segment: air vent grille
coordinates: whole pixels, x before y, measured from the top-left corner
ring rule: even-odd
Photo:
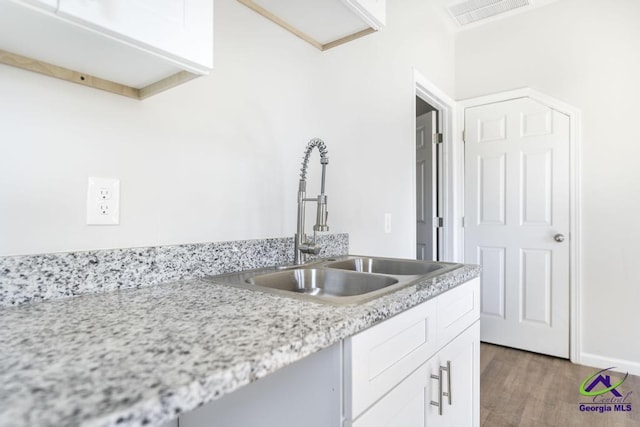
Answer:
[[[465,25],[485,19],[493,16],[519,8],[530,4],[529,0],[471,0],[453,5],[449,8],[449,11],[457,22],[461,25]]]

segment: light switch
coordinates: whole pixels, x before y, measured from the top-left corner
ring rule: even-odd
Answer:
[[[391,233],[391,213],[385,213],[384,218],[384,230],[386,234]]]
[[[87,202],[87,225],[119,225],[119,202],[120,180],[113,178],[88,177]]]

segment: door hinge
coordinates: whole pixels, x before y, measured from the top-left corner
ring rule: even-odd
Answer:
[[[442,144],[443,142],[443,134],[441,133],[434,133],[432,137],[432,140],[434,144]]]
[[[433,221],[434,228],[440,228],[444,226],[444,218],[440,217],[435,217],[434,216]]]
[[[461,221],[462,227],[463,229],[466,225],[465,217],[463,216]]]
[[[462,139],[463,143],[466,143],[466,133],[464,129],[462,131]]]

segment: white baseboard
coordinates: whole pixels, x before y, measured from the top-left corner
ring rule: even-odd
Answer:
[[[586,353],[581,353],[579,363],[583,365],[590,366],[602,369],[613,367],[612,371],[622,372],[640,376],[640,363],[638,362],[620,359],[612,358],[594,354]]]

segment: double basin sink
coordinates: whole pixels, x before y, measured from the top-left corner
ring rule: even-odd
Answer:
[[[385,258],[376,258],[360,256],[347,256],[338,258],[320,260],[297,266],[280,268],[272,267],[214,276],[206,276],[205,280],[241,288],[261,291],[290,297],[338,305],[350,305],[362,303],[421,281],[453,270],[463,265],[453,263]]]

